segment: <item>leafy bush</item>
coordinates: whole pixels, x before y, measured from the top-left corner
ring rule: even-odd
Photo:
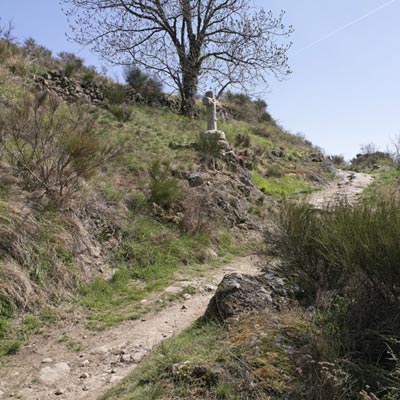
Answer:
[[[58,55],[59,60],[63,63],[63,74],[67,77],[71,77],[82,70],[83,66],[83,59],[70,52],[60,52]]]
[[[150,172],[150,176],[151,180],[150,185],[151,196],[150,197],[151,201],[165,208],[170,208],[182,199],[183,195],[182,188],[178,180],[170,175],[167,166],[163,166],[159,161],[155,161],[152,165]]]
[[[26,54],[32,58],[34,60],[49,66],[50,62],[51,62],[52,54],[51,50],[50,50],[43,46],[38,44],[34,39],[30,37],[31,38],[27,38],[24,42],[23,48]]]
[[[228,110],[232,117],[239,120],[250,122],[273,122],[271,115],[267,111],[267,106],[266,102],[260,99],[252,100],[248,95],[241,93],[237,93],[227,92],[222,100],[223,104]]]
[[[116,119],[121,122],[126,122],[130,120],[132,115],[132,109],[130,106],[122,104],[110,104],[106,107]]]
[[[342,155],[333,155],[329,157],[335,167],[342,168],[347,168],[348,166],[348,164],[344,158],[344,156]]]
[[[109,104],[122,104],[127,102],[128,100],[128,88],[124,85],[118,83],[114,83],[114,84],[108,86],[104,91],[104,95]]]
[[[143,97],[144,101],[148,104],[159,102],[163,95],[162,87],[162,83],[153,77],[143,72],[137,67],[132,66],[125,69],[125,78],[127,83],[136,93]]]
[[[85,67],[84,70],[81,75],[81,79],[86,83],[90,83],[94,82],[95,78],[96,78],[97,74],[96,68],[94,66],[92,67]]]
[[[99,165],[115,154],[114,150],[102,144],[97,130],[95,117],[84,108],[80,107],[67,108],[61,106],[55,98],[43,93],[33,97],[28,95],[22,100],[11,108],[3,109],[0,113],[0,149],[8,160],[15,168],[23,180],[26,189],[32,191],[40,190],[57,202],[63,201],[71,196],[79,187],[80,180],[91,176]]]
[[[212,135],[208,135],[206,136],[200,137],[200,141],[198,143],[197,147],[201,155],[202,161],[206,163],[210,168],[215,169],[217,160],[221,158],[221,146],[219,142],[219,137]]]
[[[330,341],[331,350],[336,351],[337,357],[352,360],[347,365],[354,377],[358,379],[359,389],[365,384],[371,386],[375,393],[379,392],[387,400],[390,386],[400,390],[400,381],[398,359],[400,355],[400,321],[398,317],[400,294],[400,248],[398,244],[400,239],[400,206],[394,199],[384,199],[373,205],[361,204],[354,207],[344,204],[328,212],[321,212],[303,204],[286,204],[279,215],[279,228],[273,238],[272,243],[275,254],[285,255],[281,269],[282,273],[297,284],[301,290],[302,300],[305,304],[315,306],[321,313],[321,322]]]

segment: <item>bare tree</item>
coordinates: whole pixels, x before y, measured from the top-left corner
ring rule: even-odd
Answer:
[[[387,152],[390,156],[393,162],[394,167],[399,171],[400,171],[400,134],[396,134],[392,139],[391,137],[391,142],[387,150]]]
[[[280,79],[290,73],[287,56],[290,43],[282,43],[292,32],[292,28],[283,24],[283,11],[276,18],[272,12],[253,9],[250,0],[61,0],[74,33],[73,39],[81,45],[88,45],[104,59],[113,63],[127,65],[139,65],[156,73],[163,82],[177,90],[181,99],[181,113],[192,117],[195,112],[195,97],[199,89],[211,88],[220,94],[230,85],[247,89],[260,81],[266,83],[269,73]]]

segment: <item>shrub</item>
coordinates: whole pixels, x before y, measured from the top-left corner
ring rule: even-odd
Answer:
[[[178,180],[170,175],[167,166],[163,166],[159,161],[155,161],[151,166],[150,175],[151,180],[150,185],[150,193],[151,191],[150,200],[164,208],[170,208],[173,206],[183,198],[182,188]]]
[[[92,67],[85,67],[84,70],[81,75],[81,79],[86,83],[88,84],[93,83],[97,75],[96,69],[93,65]]]
[[[375,393],[379,391],[383,395],[389,392],[389,387],[400,389],[400,377],[396,374],[400,352],[400,321],[398,317],[400,294],[400,249],[398,245],[400,238],[400,206],[394,199],[384,199],[374,205],[362,204],[352,207],[344,204],[328,212],[321,212],[303,204],[286,204],[279,215],[279,228],[272,241],[275,254],[285,255],[281,269],[282,273],[297,284],[301,290],[303,303],[317,307],[321,314],[321,321],[329,338],[330,346],[336,351],[339,358],[352,360],[347,364],[360,386],[366,383],[371,386]]]
[[[67,77],[71,77],[82,70],[83,66],[83,59],[70,52],[60,52],[58,55],[59,60],[62,62],[63,66],[63,74]]]
[[[115,154],[115,150],[102,144],[96,126],[96,119],[86,108],[78,107],[67,108],[61,106],[55,98],[43,93],[33,97],[28,95],[22,100],[11,108],[4,109],[0,114],[0,149],[15,168],[23,180],[25,189],[32,191],[40,190],[57,202],[63,201],[77,191],[81,179],[90,177],[99,165]]]
[[[184,230],[191,235],[200,233],[204,233],[208,234],[214,230],[216,221],[211,217],[210,212],[210,205],[208,201],[207,196],[203,194],[190,194],[186,196],[183,202],[183,217],[181,223]]]
[[[237,93],[227,92],[222,101],[224,105],[228,109],[231,114],[233,118],[244,121],[251,122],[275,122],[271,116],[267,111],[267,106],[266,102],[260,99],[252,100],[248,95],[241,93]]]
[[[52,51],[43,46],[38,44],[32,37],[25,39],[23,47],[25,54],[31,58],[35,61],[45,65],[49,68],[52,63]]]
[[[128,85],[133,89],[134,89],[135,93],[141,95],[146,103],[150,103],[159,102],[163,95],[162,87],[162,83],[150,75],[143,72],[137,67],[132,66],[126,68],[125,73],[125,78]]]
[[[104,95],[109,104],[122,104],[127,102],[128,100],[128,89],[127,87],[123,85],[118,83],[114,83],[114,84],[108,86],[104,91]]]
[[[344,168],[348,167],[348,164],[344,158],[344,156],[342,155],[333,155],[329,157],[329,158],[332,162],[334,166],[340,168]]]
[[[13,52],[13,51],[17,49],[17,42],[16,38],[13,33],[15,28],[12,20],[9,20],[7,23],[3,24],[0,17],[0,59],[5,59],[9,57]]]
[[[219,137],[212,135],[207,135],[200,138],[200,142],[199,140],[197,147],[201,155],[202,161],[206,163],[210,168],[215,169],[217,160],[221,158],[221,146],[219,143]]]
[[[122,122],[126,122],[130,120],[132,115],[132,107],[122,104],[108,104],[107,108],[110,112],[118,121]]]

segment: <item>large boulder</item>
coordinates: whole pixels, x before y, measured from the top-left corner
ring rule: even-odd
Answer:
[[[204,316],[207,319],[222,321],[239,314],[246,312],[270,310],[280,310],[287,304],[288,298],[288,290],[284,281],[279,277],[272,273],[268,273],[256,276],[249,276],[236,273],[225,275],[214,296],[210,301]]]

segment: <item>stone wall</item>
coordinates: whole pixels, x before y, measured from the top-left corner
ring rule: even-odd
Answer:
[[[35,82],[40,86],[42,90],[47,90],[55,94],[67,102],[79,102],[101,104],[104,100],[104,86],[99,85],[92,81],[88,81],[81,79],[67,77],[57,71],[50,71],[46,73],[35,77]]]

